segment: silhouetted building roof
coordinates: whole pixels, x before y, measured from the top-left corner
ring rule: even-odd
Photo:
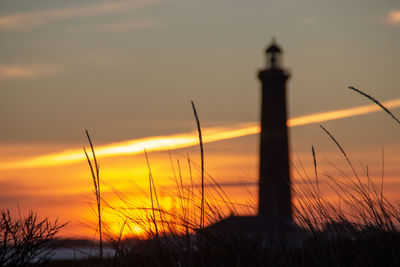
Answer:
[[[277,244],[289,247],[298,247],[301,243],[301,238],[304,231],[290,219],[277,215],[271,215],[243,216],[236,216],[232,215],[204,229],[205,234],[211,235],[215,238],[221,238],[225,239],[240,236],[250,238],[254,240],[258,240],[265,246],[273,246]]]
[[[216,229],[225,231],[240,232],[253,233],[257,233],[274,230],[279,231],[284,231],[293,228],[294,224],[291,220],[281,216],[277,215],[276,216],[270,215],[244,216],[236,216],[232,215],[214,224],[213,224],[206,228],[210,230]]]

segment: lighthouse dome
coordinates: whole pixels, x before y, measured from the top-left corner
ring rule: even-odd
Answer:
[[[266,51],[267,67],[271,69],[280,69],[282,66],[282,50],[276,42],[274,37],[271,43],[267,48]]]
[[[266,53],[281,53],[282,51],[280,47],[274,42],[276,41],[273,41],[271,45],[268,48],[267,46]]]

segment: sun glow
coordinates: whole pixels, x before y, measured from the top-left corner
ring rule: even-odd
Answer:
[[[170,135],[168,136],[157,136],[137,139],[113,143],[96,147],[96,156],[100,158],[125,155],[133,155],[143,153],[145,148],[148,151],[162,151],[179,149],[194,146],[198,144],[198,136],[196,131],[187,133]],[[23,168],[30,168],[65,165],[80,161],[86,160],[85,156],[81,149],[76,149],[72,150],[68,150],[57,153],[45,155],[29,158],[25,160],[10,162],[0,164],[0,170]],[[380,107],[374,104],[360,106],[338,110],[311,114],[288,119],[288,126],[291,127],[306,125],[340,119],[363,115],[375,112],[381,111]],[[204,143],[216,142],[245,136],[257,134],[261,131],[257,123],[242,123],[229,127],[220,127],[206,128],[202,129]],[[400,107],[400,99],[395,99],[381,103],[388,108],[395,108]]]

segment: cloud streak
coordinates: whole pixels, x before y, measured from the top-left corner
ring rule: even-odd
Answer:
[[[131,11],[142,7],[151,6],[157,4],[158,0],[128,0],[126,1],[115,1],[77,7],[64,8],[43,10],[39,11],[17,13],[0,17],[0,30],[5,31],[25,31],[44,24],[59,20],[67,20],[111,14],[121,13]]]
[[[155,28],[159,27],[165,24],[157,20],[135,20],[130,19],[126,20],[120,20],[94,26],[82,27],[83,26],[76,27],[72,27],[67,30],[67,32],[75,34],[75,33],[94,32],[114,33],[131,32],[139,30]]]
[[[159,136],[137,139],[114,143],[96,147],[96,154],[99,158],[126,155],[133,155],[143,153],[144,149],[148,151],[162,151],[179,149],[198,145],[197,131],[194,132],[164,136]],[[8,169],[29,168],[64,165],[74,163],[86,159],[81,149],[76,149],[30,158],[25,160],[5,163],[0,164],[0,169]],[[360,106],[338,110],[311,114],[293,118],[288,120],[288,126],[291,127],[306,125],[341,119],[368,114],[382,110],[380,107],[374,104]],[[257,123],[245,123],[229,127],[222,127],[206,128],[202,130],[204,134],[203,139],[204,143],[208,143],[232,139],[250,135],[259,134],[260,128]],[[395,108],[400,107],[400,98],[382,102],[386,108]]]
[[[126,20],[122,21],[118,21],[102,25],[97,29],[104,32],[122,32],[138,30],[142,29],[153,28],[161,25],[161,23],[157,21],[153,20]]]
[[[61,72],[62,68],[58,66],[54,65],[40,64],[30,64],[28,65],[0,65],[0,80],[18,79],[35,78],[45,76],[49,76],[57,74]]]
[[[317,20],[314,18],[313,18],[307,17],[309,18],[304,18],[300,20],[300,23],[304,25],[313,25],[317,23]]]
[[[400,25],[400,10],[393,10],[389,11],[386,17],[387,24],[388,23],[393,25],[396,24]]]

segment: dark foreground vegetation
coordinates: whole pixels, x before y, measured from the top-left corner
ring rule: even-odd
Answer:
[[[114,257],[105,259],[95,258],[76,261],[59,261],[49,262],[49,266],[101,266],[151,266],[400,266],[400,234],[398,227],[400,220],[400,214],[398,209],[391,205],[382,197],[371,189],[361,195],[353,194],[343,199],[343,203],[347,203],[347,211],[333,206],[322,198],[305,203],[299,204],[301,208],[296,211],[296,219],[298,224],[302,226],[299,230],[301,240],[300,245],[291,247],[284,244],[275,243],[271,246],[266,242],[267,238],[260,236],[249,237],[246,233],[225,231],[223,235],[219,233],[199,232],[195,235],[191,233],[173,232],[153,234],[152,238],[146,240],[132,239],[121,240],[115,244],[116,253]],[[160,221],[159,227],[164,227]]]
[[[149,166],[149,206],[134,208],[125,196],[119,195],[127,207],[113,207],[101,198],[99,171],[94,149],[90,139],[92,158],[87,155],[94,183],[98,216],[98,225],[97,230],[102,238],[98,248],[101,252],[104,246],[111,246],[115,253],[109,257],[103,256],[78,260],[39,261],[48,266],[400,266],[400,208],[398,203],[392,203],[386,199],[383,189],[384,175],[379,182],[370,177],[368,171],[361,173],[357,172],[344,149],[328,130],[321,126],[336,145],[347,161],[351,175],[342,172],[340,178],[325,174],[332,189],[336,191],[339,199],[338,203],[326,198],[320,193],[318,164],[318,159],[314,149],[312,149],[315,171],[313,175],[302,175],[303,181],[292,188],[296,200],[294,210],[295,231],[289,237],[293,242],[282,242],[273,237],[276,233],[251,234],[247,231],[240,231],[227,225],[223,231],[212,231],[205,226],[218,222],[227,217],[221,207],[222,205],[236,216],[239,208],[247,210],[249,215],[256,212],[253,204],[234,204],[210,175],[204,173],[204,165],[198,166],[187,157],[187,163],[190,170],[190,184],[184,184],[178,161],[178,169],[174,171],[176,190],[175,196],[178,200],[179,207],[176,211],[166,210],[160,205],[153,177]],[[100,213],[105,207],[116,213],[123,222],[120,233],[112,233]],[[44,222],[48,225],[43,234],[36,237],[37,241],[52,239],[61,226]],[[136,225],[146,232],[140,237],[122,235],[125,229],[132,229]],[[201,186],[195,187],[193,182],[192,167],[201,175]],[[1,241],[7,240],[4,229],[10,229],[3,221],[8,218],[5,211],[1,225]],[[0,245],[3,266],[17,266],[4,260],[6,246]],[[25,243],[23,238],[22,247],[31,248],[30,242]],[[199,121],[195,111],[200,140],[201,134]],[[384,108],[390,115],[398,121],[391,112]],[[28,261],[23,261],[20,266],[27,265]],[[378,101],[364,94],[379,105]],[[212,184],[205,190],[204,184]],[[6,242],[10,247],[15,243]]]
[[[43,219],[39,219],[36,213],[31,212],[25,217],[20,217],[16,219],[12,217],[9,210],[5,209],[0,212],[0,266],[23,266],[32,265],[33,261],[37,266],[45,263],[52,252],[54,248],[51,244],[57,233],[66,224],[59,224],[57,220],[53,222],[47,218]]]

